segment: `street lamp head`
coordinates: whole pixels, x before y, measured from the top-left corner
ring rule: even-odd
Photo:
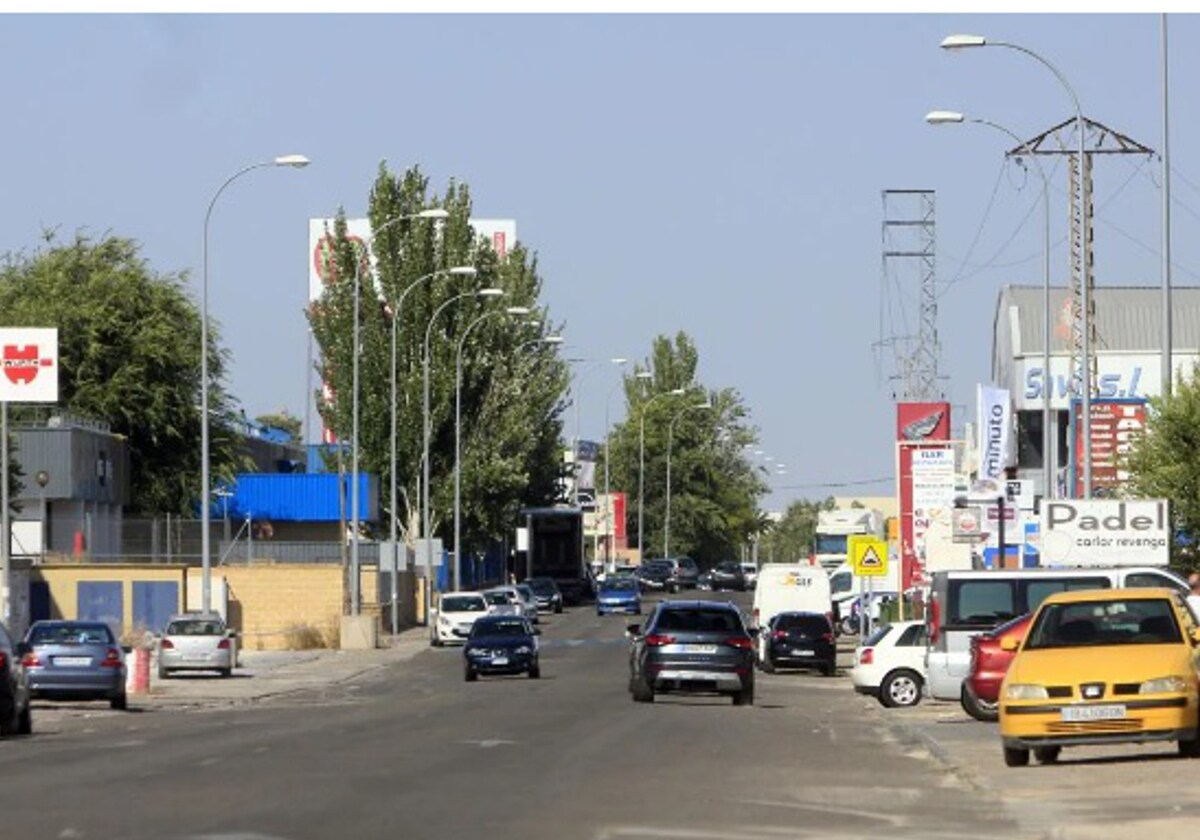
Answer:
[[[298,154],[289,154],[274,158],[273,165],[297,168],[303,168],[309,165],[310,161],[306,156]]]
[[[560,335],[548,335],[539,340],[544,344],[558,345],[564,343],[564,337]]]
[[[505,295],[505,291],[502,289],[493,287],[489,287],[476,292],[476,296],[480,298],[497,298]]]
[[[965,118],[963,114],[959,112],[943,110],[935,110],[926,114],[925,121],[931,125],[960,124],[964,122]]]
[[[691,406],[691,408],[696,409],[712,409],[713,405],[709,399],[705,401]]]
[[[983,36],[966,34],[956,34],[945,37],[940,44],[940,48],[950,50],[986,46],[987,42]]]
[[[612,364],[620,366],[628,363],[628,359],[620,357],[609,359]]]
[[[520,306],[512,306],[506,308],[505,313],[511,315],[528,315],[531,311],[528,307]]]
[[[649,380],[653,378],[653,374],[649,371],[642,370],[637,372],[634,378],[639,379],[645,380]]]
[[[682,388],[677,388],[667,392],[671,395],[682,395],[686,393],[686,389]]]
[[[447,274],[458,276],[475,276],[477,273],[477,269],[473,266],[455,266],[447,270]]]
[[[429,208],[421,211],[414,215],[416,218],[425,219],[430,219],[439,220],[449,218],[450,212],[443,208]]]

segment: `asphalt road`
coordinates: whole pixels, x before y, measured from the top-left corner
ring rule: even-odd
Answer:
[[[1071,832],[1090,826],[1109,829],[1123,816],[1120,779],[1158,774],[1157,797],[1136,818],[1163,818],[1154,837],[1172,837],[1171,826],[1193,824],[1199,811],[1173,810],[1164,798],[1189,764],[1159,747],[1160,759],[1092,759],[1059,767],[1003,768],[994,729],[968,720],[950,704],[889,711],[851,691],[848,679],[797,673],[758,676],[756,706],[736,709],[725,697],[661,697],[652,705],[633,704],[627,694],[626,619],[580,609],[543,619],[542,680],[515,677],[463,682],[460,649],[431,649],[351,683],[285,694],[254,706],[189,709],[149,707],[143,712],[97,714],[38,728],[34,737],[0,741],[0,837],[29,838],[473,838],[906,838],[1114,836]],[[1056,787],[1097,803],[1085,813],[1048,795]]]

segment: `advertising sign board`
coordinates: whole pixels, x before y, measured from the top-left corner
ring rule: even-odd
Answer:
[[[23,403],[42,402],[53,403],[58,401],[58,328],[2,328],[0,332],[0,355],[4,375],[0,377],[0,402]]]
[[[915,530],[923,537],[932,518],[933,503],[940,499],[940,488],[944,486],[944,452],[949,452],[950,474],[950,494],[945,503],[951,504],[953,492],[953,448],[948,446],[951,418],[949,402],[931,403],[897,403],[898,482],[901,540],[901,585],[905,590],[912,586],[914,581],[923,579],[923,558],[917,553],[920,546]],[[922,466],[914,467],[915,452],[934,451]],[[920,490],[914,484],[914,479],[921,484]],[[917,510],[917,501],[922,502],[921,510]]]
[[[1042,565],[1092,566],[1133,565],[1167,565],[1169,561],[1170,533],[1169,502],[1165,500],[1068,499],[1043,501],[1040,524]]]
[[[1147,406],[1145,399],[1093,399],[1091,403],[1091,426],[1092,484],[1093,496],[1112,497],[1121,496],[1130,475],[1122,463],[1122,458],[1130,452],[1136,438],[1144,432],[1146,426]],[[1083,483],[1083,451],[1081,403],[1075,400],[1072,407],[1071,432],[1071,454],[1073,465],[1074,495],[1080,495]]]

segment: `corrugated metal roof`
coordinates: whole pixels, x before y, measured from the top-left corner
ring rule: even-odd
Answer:
[[[1146,352],[1161,349],[1162,290],[1157,286],[1140,287],[1097,287],[1094,295],[1097,337],[1095,351]],[[1044,319],[1044,286],[1006,286],[1000,291],[996,325],[1009,325],[1009,306],[1017,307],[1020,346],[1013,348],[1014,355],[1025,355],[1043,352]],[[1174,287],[1172,291],[1172,349],[1195,351],[1200,345],[1200,287]],[[1051,351],[1065,353],[1070,351],[1069,292],[1063,287],[1051,287],[1052,328]]]

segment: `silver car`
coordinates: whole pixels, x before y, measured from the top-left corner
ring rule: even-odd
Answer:
[[[158,652],[158,677],[165,680],[172,672],[184,670],[215,670],[223,677],[229,677],[236,662],[236,634],[228,629],[219,614],[189,613],[171,616],[159,641]]]
[[[489,604],[489,612],[494,615],[507,614],[518,615],[537,623],[537,610],[536,601],[528,587],[523,587],[531,593],[528,597],[522,593],[519,586],[505,585],[488,590],[483,593]]]
[[[126,709],[126,663],[123,648],[107,624],[93,621],[41,620],[33,623],[25,637],[26,652],[23,658],[31,696],[52,699],[107,699],[113,709]]]

